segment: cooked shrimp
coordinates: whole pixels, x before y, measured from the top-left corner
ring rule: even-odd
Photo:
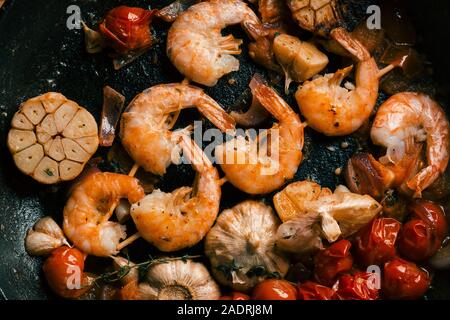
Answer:
[[[83,179],[74,189],[64,209],[64,215],[63,228],[66,235],[73,244],[87,254],[104,257],[112,255],[117,253],[119,241],[126,237],[125,226],[115,222],[108,221],[111,216],[115,204],[122,198],[126,198],[132,203],[139,201],[145,194],[137,179],[126,175],[111,173],[96,172]]]
[[[165,252],[174,251],[193,246],[203,239],[212,226],[218,213],[221,194],[221,185],[217,169],[211,163],[203,152],[189,137],[183,136],[180,143],[183,153],[192,165],[197,174],[193,187],[181,187],[170,193],[166,193],[159,190],[154,191],[143,199],[131,206],[131,215],[138,231],[141,236],[160,250]]]
[[[403,183],[403,188],[412,192],[414,197],[421,197],[421,192],[432,184],[446,169],[449,158],[449,123],[443,110],[438,104],[428,96],[418,93],[405,92],[394,95],[381,105],[376,115],[371,131],[371,138],[374,143],[387,148],[386,155],[379,159],[381,163],[392,169],[396,175],[397,184]],[[426,143],[426,167],[420,168],[418,159],[423,143]]]
[[[241,190],[250,194],[265,194],[277,189],[294,176],[302,159],[302,150],[304,142],[304,127],[299,117],[279,95],[274,90],[263,84],[261,77],[254,77],[256,84],[253,90],[255,96],[261,103],[279,122],[274,124],[272,128],[259,135],[256,139],[247,140],[243,137],[239,136],[215,148],[215,155],[228,181]]]
[[[190,134],[190,127],[176,131],[170,131],[180,110],[191,107],[196,107],[199,111],[222,131],[234,129],[234,119],[225,112],[219,104],[197,87],[182,83],[180,84],[164,84],[151,87],[135,97],[122,116],[121,125],[121,134],[122,144],[136,163],[147,171],[159,175],[163,175],[170,164],[176,160],[179,154],[177,145],[180,136]]]
[[[375,105],[378,93],[379,77],[393,68],[390,65],[386,70],[379,71],[375,61],[365,47],[351,37],[345,29],[341,28],[337,28],[330,33],[336,40],[359,60],[355,75],[356,85],[347,86],[349,89],[339,86],[352,69],[352,66],[339,70],[333,74],[327,74],[310,81],[305,82],[297,91],[295,96],[301,112],[306,119],[309,126],[322,133],[329,136],[338,136],[350,134],[358,129],[369,117]]]
[[[183,75],[195,82],[208,86],[214,86],[222,76],[233,71],[239,70],[239,61],[231,55],[241,54],[239,47],[243,41],[239,39],[235,39],[232,35],[222,36],[220,31],[229,25],[240,24],[254,40],[260,35],[265,34],[261,23],[256,15],[244,2],[237,0],[212,0],[194,5],[179,16],[172,25],[168,33],[167,44],[167,54],[174,65]]]

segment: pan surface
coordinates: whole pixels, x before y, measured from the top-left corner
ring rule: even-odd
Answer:
[[[69,16],[66,12],[68,5],[80,6],[82,18],[91,27],[110,9],[121,4],[144,7],[148,6],[148,1],[129,0],[124,3],[117,0],[102,1],[80,0],[8,0],[0,12],[0,242],[0,299],[45,299],[52,296],[42,278],[40,269],[41,259],[28,256],[24,250],[23,241],[26,232],[40,216],[50,215],[60,222],[64,203],[64,186],[46,188],[20,173],[15,167],[6,146],[6,137],[11,118],[22,101],[48,91],[58,91],[88,109],[99,119],[102,102],[102,87],[108,85],[125,95],[128,103],[137,93],[156,84],[182,81],[182,77],[171,64],[165,54],[165,40],[169,24],[157,21],[153,25],[156,43],[152,49],[128,66],[118,71],[114,71],[110,60],[105,54],[91,55],[85,53],[82,30],[69,30],[66,26],[66,21]],[[346,137],[330,139],[306,129],[305,158],[294,180],[312,179],[324,186],[332,188],[343,181],[334,173],[336,168],[342,167],[358,147],[353,137]],[[448,86],[446,78],[450,69],[448,57],[450,38],[440,44],[433,40],[436,29],[448,31],[450,18],[449,5],[443,2],[430,4],[426,7],[420,7],[420,16],[415,8],[424,5],[419,1],[413,1],[412,8],[418,17],[416,28],[422,35],[422,46],[436,67],[436,76],[442,86]],[[205,90],[228,110],[232,110],[246,89],[254,72],[266,72],[250,61],[243,45],[244,52],[239,57],[241,64],[240,70],[222,78],[217,86]],[[157,187],[169,190],[176,186],[189,184],[193,176],[191,169],[184,166],[172,166]],[[450,298],[449,274],[440,273],[428,298]],[[247,196],[228,185],[223,188],[222,207],[230,207]],[[152,8],[160,8],[168,4],[170,0],[151,1]],[[245,39],[245,34],[238,28],[231,28],[231,32],[238,37]],[[137,243],[144,250],[150,250],[146,243]],[[291,95],[288,101],[293,108],[297,109]],[[345,140],[350,146],[342,150],[340,146]],[[199,115],[188,113],[187,120]]]

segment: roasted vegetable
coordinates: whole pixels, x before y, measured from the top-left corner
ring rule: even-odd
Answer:
[[[82,172],[84,166],[98,148],[97,125],[95,119],[88,111],[59,93],[50,92],[30,99],[23,103],[13,117],[11,124],[12,128],[8,135],[8,147],[18,168],[24,173],[31,176],[40,183],[53,184],[62,181],[72,180]]]
[[[222,212],[219,216],[214,227],[208,232],[205,243],[205,252],[210,260],[213,274],[219,283],[228,286],[237,291],[247,292],[257,284],[268,277],[283,277],[287,272],[289,264],[285,256],[279,252],[275,246],[275,234],[280,222],[271,208],[260,202],[248,200]]]

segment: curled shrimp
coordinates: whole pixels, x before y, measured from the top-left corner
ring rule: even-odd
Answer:
[[[193,187],[182,187],[175,190],[170,193],[166,193],[159,190],[155,190],[140,201],[131,206],[131,215],[138,231],[141,236],[160,250],[167,252],[174,251],[193,246],[203,239],[212,226],[218,213],[221,194],[221,184],[217,170],[198,146],[188,136],[183,136],[180,143],[183,153],[192,165],[197,174]]]
[[[167,44],[167,54],[174,65],[183,75],[195,82],[208,86],[214,86],[222,76],[233,71],[239,70],[239,61],[231,55],[241,54],[239,47],[243,41],[239,39],[235,39],[233,35],[221,36],[221,30],[230,25],[240,24],[254,40],[265,33],[257,16],[245,3],[239,0],[211,0],[194,5],[179,16],[172,25],[168,33]]]
[[[216,126],[223,131],[234,129],[235,120],[225,112],[218,103],[197,87],[182,83],[180,84],[164,84],[151,87],[135,97],[122,116],[121,125],[121,139],[124,147],[136,163],[147,171],[159,175],[163,175],[170,164],[178,160],[179,150],[177,146],[180,136],[190,134],[191,126],[177,131],[170,131],[178,117],[179,111],[186,108],[195,107]]]
[[[263,83],[260,76],[254,76],[255,83],[253,94],[260,102],[264,108],[278,120],[270,129],[265,131],[255,139],[239,136],[215,148],[215,156],[225,174],[228,181],[241,190],[250,194],[261,194],[268,193],[277,189],[294,176],[302,159],[302,150],[304,142],[304,126],[299,117],[289,106],[274,90]]]
[[[402,189],[413,193],[413,197],[421,197],[421,192],[432,184],[446,169],[449,158],[449,123],[443,110],[435,101],[428,96],[420,93],[405,92],[393,95],[381,105],[375,117],[371,132],[371,138],[374,144],[386,147],[386,155],[379,159],[381,163],[395,172],[396,185],[403,184]],[[426,166],[421,165],[420,157],[422,146],[426,142]]]
[[[115,222],[108,221],[112,214],[115,206],[121,198],[127,198],[130,203],[138,202],[145,194],[137,179],[126,175],[111,173],[96,172],[83,179],[74,189],[64,209],[64,214],[63,228],[66,235],[73,243],[77,247],[87,254],[104,257],[116,254],[118,251],[119,240],[126,238],[125,226]]]
[[[374,59],[363,45],[359,42],[351,37],[349,33],[342,28],[336,28],[331,33],[332,37],[337,40],[340,44],[359,60],[355,74],[356,85],[347,85],[348,89],[340,86],[341,82],[351,71],[353,67],[350,66],[340,70],[333,74],[328,74],[318,77],[311,81],[307,81],[299,87],[295,95],[298,104],[302,114],[306,119],[309,126],[322,133],[329,136],[338,136],[350,134],[358,129],[369,117],[375,105],[378,93],[379,82],[379,78],[387,72],[391,70],[393,66],[388,66],[387,68],[380,71]]]

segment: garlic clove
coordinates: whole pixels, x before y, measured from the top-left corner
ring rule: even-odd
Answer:
[[[125,272],[127,268],[129,269],[127,274],[123,277],[120,280],[123,285],[125,285],[129,283],[135,281],[136,283],[139,279],[139,272],[134,263],[127,259],[123,257],[118,256],[114,256],[112,257],[113,261],[113,264],[114,270],[119,271],[122,267]]]
[[[66,239],[62,230],[59,226],[54,220],[54,219],[48,216],[45,216],[37,221],[33,227],[34,231],[41,232],[53,237],[62,241],[66,241]]]
[[[55,249],[63,245],[63,241],[52,236],[41,232],[37,232],[30,229],[27,233],[25,240],[25,248],[28,254],[36,256],[47,255],[51,253]]]

